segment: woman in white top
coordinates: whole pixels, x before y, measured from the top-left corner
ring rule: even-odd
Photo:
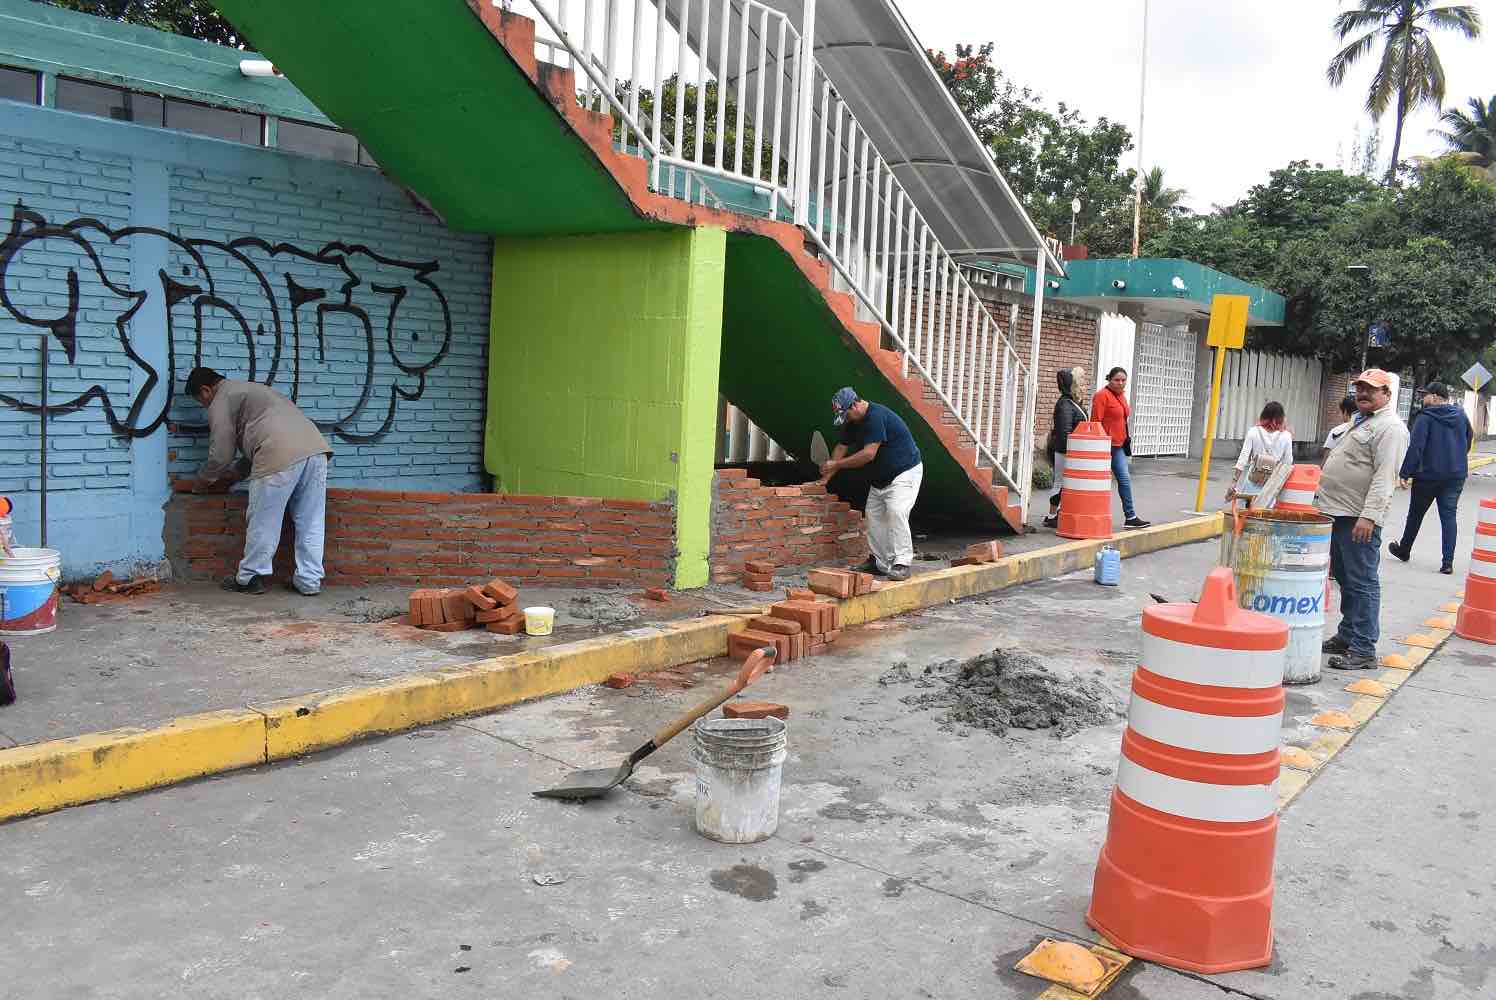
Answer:
[[[1255,496],[1260,490],[1264,477],[1256,477],[1260,481],[1254,482],[1250,472],[1260,459],[1277,463],[1292,463],[1292,432],[1287,428],[1285,411],[1281,402],[1271,401],[1266,404],[1261,412],[1259,423],[1248,431],[1235,466],[1232,482],[1228,487],[1226,497],[1228,501],[1234,498]]]

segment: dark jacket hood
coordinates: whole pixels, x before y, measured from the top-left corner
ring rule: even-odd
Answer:
[[[1071,369],[1067,368],[1057,370],[1057,382],[1060,393],[1064,396],[1073,396],[1074,377]]]
[[[1464,416],[1462,408],[1451,403],[1424,407],[1421,412],[1419,419],[1433,419],[1451,428],[1458,429],[1463,429],[1462,421]]]

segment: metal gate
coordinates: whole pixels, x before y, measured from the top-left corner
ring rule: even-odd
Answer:
[[[1146,322],[1141,324],[1136,342],[1133,377],[1131,430],[1134,456],[1188,455],[1195,388],[1194,381],[1196,338],[1185,325],[1170,327]]]

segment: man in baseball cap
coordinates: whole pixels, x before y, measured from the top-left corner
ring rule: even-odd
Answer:
[[[841,470],[869,466],[870,488],[864,513],[870,556],[857,570],[886,576],[892,580],[906,580],[910,575],[914,552],[909,516],[922,484],[922,457],[905,422],[888,407],[861,399],[855,390],[846,386],[835,393],[832,400],[834,423],[842,432],[830,459],[821,466],[822,482]]]
[[[1474,439],[1473,429],[1462,408],[1450,402],[1451,391],[1445,383],[1434,381],[1421,389],[1423,411],[1410,430],[1410,443],[1399,472],[1401,486],[1412,488],[1409,509],[1401,541],[1388,544],[1388,551],[1403,562],[1408,561],[1423,519],[1430,505],[1437,502],[1442,532],[1441,574],[1453,574],[1452,564],[1457,536],[1457,506],[1468,472],[1467,456]]]
[[[1376,668],[1380,605],[1379,561],[1382,531],[1397,482],[1398,465],[1408,444],[1408,431],[1396,413],[1392,376],[1380,369],[1367,369],[1352,381],[1358,411],[1352,424],[1325,463],[1315,503],[1317,509],[1333,519],[1330,571],[1342,590],[1342,619],[1336,634],[1322,644],[1331,668],[1348,670]]]

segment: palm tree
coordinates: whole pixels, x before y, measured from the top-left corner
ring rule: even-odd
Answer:
[[[1414,109],[1425,104],[1441,107],[1445,94],[1445,74],[1430,34],[1431,29],[1456,31],[1468,39],[1478,38],[1482,25],[1478,12],[1472,5],[1435,5],[1435,0],[1358,0],[1354,8],[1338,13],[1333,28],[1341,42],[1356,36],[1331,59],[1326,71],[1331,86],[1341,86],[1349,69],[1372,51],[1381,40],[1381,55],[1367,94],[1366,110],[1379,119],[1396,98],[1395,127],[1388,180],[1395,178],[1405,120]]]
[[[1185,189],[1165,187],[1163,167],[1155,166],[1144,174],[1142,194],[1142,202],[1166,214],[1174,213],[1181,207],[1180,203],[1187,193]]]
[[[1446,143],[1452,152],[1462,154],[1465,160],[1486,168],[1496,166],[1496,94],[1488,102],[1478,97],[1470,97],[1466,103],[1470,111],[1456,110],[1446,111],[1440,118],[1447,131],[1435,131]]]

